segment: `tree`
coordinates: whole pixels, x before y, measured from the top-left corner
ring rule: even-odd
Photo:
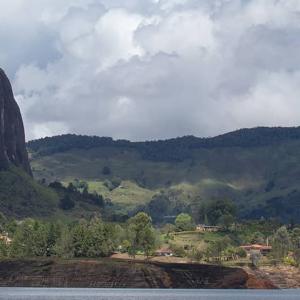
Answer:
[[[11,245],[10,250],[11,255],[15,257],[21,257],[42,256],[47,256],[48,246],[48,232],[47,228],[44,223],[31,219],[27,219],[19,226],[18,226]]]
[[[273,240],[273,245],[272,251],[276,259],[282,260],[287,255],[291,244],[290,241],[289,235],[286,227],[284,226],[283,226],[279,228],[274,235]]]
[[[72,192],[76,192],[77,190],[77,189],[73,183],[71,181],[68,185],[67,190],[72,193]]]
[[[104,166],[102,170],[102,174],[106,176],[111,174],[111,170],[110,169],[108,166]]]
[[[252,265],[252,266],[257,267],[262,256],[260,252],[261,251],[254,251],[253,249],[250,253],[250,258]]]
[[[230,214],[224,214],[224,215],[220,217],[218,222],[225,230],[229,230],[230,226],[235,222],[235,218]]]
[[[0,231],[3,231],[5,226],[6,225],[8,221],[5,215],[4,214],[0,212]]]
[[[7,244],[4,240],[0,239],[0,259],[5,258],[8,256],[8,248],[9,248]]]
[[[138,251],[142,251],[148,257],[155,248],[155,234],[154,230],[152,226],[152,220],[150,216],[143,212],[141,212],[128,220],[128,239],[130,243],[129,254],[134,257]]]
[[[185,213],[181,213],[176,217],[175,224],[177,231],[188,231],[193,230],[195,229],[195,225],[193,220],[191,216],[190,215]]]
[[[74,226],[72,232],[71,231],[72,237],[72,239],[74,254],[75,257],[87,257],[88,249],[89,248],[88,241],[89,238],[88,233],[88,225],[86,221],[85,220],[81,220],[78,224]]]
[[[300,249],[296,249],[294,252],[294,258],[298,266],[300,266]]]
[[[68,227],[64,226],[61,230],[60,235],[56,241],[55,245],[54,246],[54,253],[58,256],[62,258],[70,258],[74,257],[74,251],[73,238],[70,231]]]
[[[60,198],[60,208],[64,210],[69,210],[73,208],[74,208],[75,204],[75,202],[73,201],[69,195],[65,195],[61,200]]]
[[[265,239],[264,235],[260,232],[255,232],[253,235],[252,240],[251,238],[251,243],[254,244],[261,244],[261,245],[265,243]]]
[[[56,189],[63,189],[64,188],[61,182],[56,181],[49,184],[50,189],[51,188]]]
[[[184,257],[186,256],[186,252],[184,248],[184,247],[172,243],[171,245],[170,243],[170,248],[173,252],[175,256],[180,257]]]
[[[161,233],[168,235],[171,233],[175,232],[176,229],[175,225],[167,223],[161,228]]]
[[[118,187],[119,187],[122,181],[120,178],[114,177],[114,178],[110,180],[106,179],[104,182],[104,185],[111,191],[112,191]]]
[[[114,177],[114,179],[113,177],[111,181],[113,188],[114,189],[120,186],[122,182],[122,180],[120,178],[116,177]]]
[[[170,210],[171,204],[169,197],[164,193],[160,193],[153,196],[150,202],[148,203],[147,210],[150,215],[155,223],[163,221],[164,217],[168,214]]]
[[[300,247],[300,228],[297,227],[293,229],[291,235],[291,241],[294,249],[299,249]]]
[[[227,236],[224,237],[224,238],[216,240],[210,244],[207,250],[207,256],[220,259],[221,258],[223,253],[228,246],[230,246],[231,242],[231,239]]]
[[[225,199],[216,199],[218,200],[213,200],[206,203],[202,205],[199,211],[200,217],[201,220],[207,219],[208,223],[214,225],[223,225],[228,226],[228,224],[230,225],[234,222],[236,214],[236,207],[235,203],[231,200]],[[224,220],[224,216],[226,216],[225,218]]]
[[[103,207],[104,205],[104,200],[102,195],[98,195],[95,191],[93,194],[88,194],[88,195],[94,204],[98,206]]]
[[[189,256],[191,259],[197,262],[199,262],[203,259],[204,255],[203,251],[199,250],[201,249],[193,248]]]
[[[238,257],[242,258],[246,258],[247,256],[247,252],[242,248],[238,247],[238,249],[237,247],[235,253]]]
[[[31,246],[33,254],[33,255],[38,256],[47,256],[47,255],[49,248],[48,242],[49,234],[49,228],[42,222],[34,220],[33,229],[31,239]]]

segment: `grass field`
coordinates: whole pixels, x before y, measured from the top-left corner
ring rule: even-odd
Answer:
[[[204,232],[191,231],[187,232],[180,232],[174,233],[170,235],[171,237],[168,244],[172,244],[182,248],[189,249],[197,249],[203,251],[205,251],[209,245],[210,244],[218,240],[222,239],[225,235],[224,233],[220,232]]]
[[[106,198],[110,199],[114,203],[121,205],[127,205],[130,207],[134,207],[141,204],[144,204],[151,200],[152,196],[154,195],[156,191],[143,188],[139,186],[134,182],[127,180],[121,182],[120,186],[111,191],[105,186],[104,182],[100,181],[88,181],[89,191],[92,192],[96,192]]]

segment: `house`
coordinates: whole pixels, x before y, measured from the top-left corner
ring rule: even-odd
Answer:
[[[243,249],[248,253],[246,254],[250,254],[251,251],[259,251],[262,255],[266,255],[271,252],[272,248],[272,246],[266,245],[254,244],[250,244],[252,245],[244,245],[239,247]]]
[[[198,224],[196,227],[196,231],[203,232],[215,232],[220,231],[221,228],[218,226],[213,226],[202,224]]]
[[[168,256],[173,256],[173,253],[171,249],[167,248],[160,248],[162,249],[157,249],[159,250],[155,251],[155,256],[165,256],[170,257]]]
[[[3,233],[5,234],[0,234],[0,240],[3,241],[4,241],[4,243],[8,245],[11,244],[12,240],[12,239],[9,238],[7,233]]]

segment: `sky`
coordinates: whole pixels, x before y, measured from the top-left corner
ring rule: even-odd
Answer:
[[[143,140],[162,139],[186,135],[213,136],[240,128],[262,126],[300,126],[300,0],[294,0],[2,0],[0,4],[0,65],[6,72],[11,80],[16,99],[21,109],[25,125],[27,140],[67,133],[109,136],[118,139]]]

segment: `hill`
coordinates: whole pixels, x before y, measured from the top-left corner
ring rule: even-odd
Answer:
[[[127,215],[142,207],[160,216],[161,220],[182,211],[188,211],[194,214],[195,219],[199,220],[198,209],[202,204],[212,199],[229,198],[235,200],[241,218],[279,218],[286,222],[292,219],[300,221],[300,207],[299,203],[300,189],[300,128],[262,128],[244,129],[211,138],[199,138],[190,136],[162,141],[134,142],[113,139],[105,137],[66,135],[32,141],[27,144],[30,155],[33,172],[36,178],[49,182],[57,180],[67,184],[75,180],[87,182],[90,192],[95,191],[111,201],[120,212]]]
[[[51,190],[42,186],[33,180],[29,175],[19,168],[11,166],[6,170],[0,171],[0,212],[8,216],[16,216],[20,217],[35,216],[47,216],[53,213],[58,202],[58,196]]]

